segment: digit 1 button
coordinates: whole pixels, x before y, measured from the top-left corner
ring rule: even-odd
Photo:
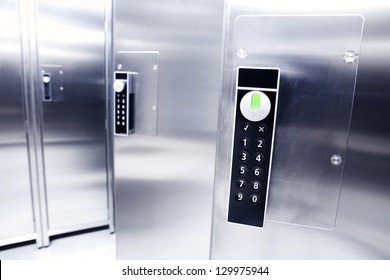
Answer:
[[[245,148],[249,146],[250,142],[249,138],[247,137],[245,137],[241,139],[241,146]]]
[[[248,171],[248,168],[246,166],[242,165],[240,167],[239,165],[239,169],[238,171],[241,176],[243,176],[247,175]]]
[[[246,181],[242,179],[240,179],[236,181],[236,186],[239,188],[245,188],[247,185]]]
[[[264,155],[261,153],[257,153],[253,156],[255,157],[255,161],[259,164],[262,164],[264,160]]]
[[[238,193],[236,196],[236,200],[238,201],[242,201],[244,198],[244,197],[243,193]]]
[[[249,156],[247,152],[243,151],[242,151],[239,156],[240,160],[240,161],[245,162],[247,162]]]
[[[259,196],[255,194],[253,195],[251,195],[250,199],[253,204],[257,204],[259,201]]]

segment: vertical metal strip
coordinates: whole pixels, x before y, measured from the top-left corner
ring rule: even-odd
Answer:
[[[42,113],[41,102],[38,83],[39,72],[38,53],[36,22],[36,4],[34,0],[19,0],[19,4],[21,28],[23,66],[24,94],[26,107],[27,131],[31,185],[33,196],[34,213],[37,236],[37,246],[40,248],[49,246],[48,226],[47,205],[45,182],[44,165],[42,133]]]
[[[113,122],[111,109],[112,107],[112,99],[110,98],[110,94],[112,90],[113,56],[112,58],[113,48],[113,0],[106,0],[105,11],[105,58],[106,102],[106,147],[107,169],[107,177],[108,199],[108,205],[109,229],[111,233],[115,233],[115,222],[114,207],[115,203],[114,196],[114,171],[113,148],[114,141],[113,140],[113,128],[110,124]]]

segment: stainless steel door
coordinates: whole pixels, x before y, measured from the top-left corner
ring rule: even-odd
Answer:
[[[37,96],[42,102],[44,168],[48,218],[48,234],[52,235],[86,228],[108,224],[108,205],[107,201],[105,131],[105,1],[50,1],[41,0],[36,1],[37,9],[37,40],[39,59],[39,69],[52,72],[53,90],[55,85],[54,74],[61,75],[62,82],[57,88],[62,87],[61,91],[62,97],[57,100],[43,101],[42,84],[42,76],[38,77],[39,91]]]
[[[208,257],[211,219],[212,188],[213,182],[217,110],[220,81],[220,68],[223,2],[206,0],[168,1],[116,0],[114,7],[114,52],[115,70],[120,71],[125,66],[131,68],[131,62],[121,66],[121,60],[126,51],[141,52],[150,52],[158,55],[158,63],[155,68],[158,73],[157,136],[145,136],[137,134],[137,125],[134,133],[127,137],[115,136],[115,165],[117,256],[121,259],[204,259]]]
[[[0,59],[0,246],[11,243],[23,241],[36,238],[32,201],[32,192],[30,186],[30,176],[29,171],[26,126],[23,89],[22,70],[21,32],[20,27],[19,10],[17,1],[0,1]]]
[[[318,116],[323,113],[320,109],[313,113],[302,107],[300,111],[290,117],[290,122],[285,118],[295,109],[288,106],[289,102],[281,102],[278,107],[278,115],[281,120],[279,127],[277,122],[276,138],[274,149],[273,175],[271,176],[269,210],[265,227],[263,229],[226,223],[226,193],[229,187],[225,184],[226,174],[223,167],[226,163],[223,150],[227,132],[222,129],[228,120],[221,118],[219,123],[221,130],[216,176],[213,219],[213,233],[211,245],[211,258],[222,259],[390,259],[390,221],[386,213],[390,212],[389,163],[389,116],[387,112],[390,105],[388,79],[390,68],[387,62],[390,55],[388,44],[390,36],[389,19],[389,5],[373,1],[365,3],[355,3],[353,7],[336,1],[327,1],[320,4],[306,1],[277,1],[269,2],[228,0],[227,5],[227,17],[225,29],[231,31],[239,15],[258,16],[287,16],[284,26],[293,25],[295,16],[361,15],[364,20],[364,29],[361,44],[361,50],[357,52],[359,63],[349,137],[342,133],[341,127],[348,128],[348,123],[341,121],[327,128],[331,131],[338,132],[337,138],[330,133],[323,135],[319,131],[325,127],[312,126]],[[254,36],[263,36],[264,40],[257,47],[259,57],[263,57],[256,63],[281,63],[281,80],[288,78],[291,85],[299,87],[300,81],[319,74],[314,71],[309,75],[303,76],[308,68],[303,66],[301,59],[316,54],[323,58],[336,46],[351,39],[356,30],[352,25],[343,36],[327,36],[329,24],[322,32],[312,36],[302,36],[302,47],[297,48],[295,44],[275,44],[274,48],[269,48],[271,33],[288,39],[299,40],[292,32],[285,34],[283,25]],[[287,140],[292,136],[284,133],[289,130],[293,131],[297,138],[311,138],[308,148],[329,139],[329,144],[344,150],[347,141],[345,162],[339,199],[332,215],[335,220],[334,226],[324,226],[327,230],[318,228],[325,216],[318,216],[316,209],[326,209],[333,200],[326,192],[329,191],[332,172],[318,172],[328,170],[322,167],[300,174],[294,171],[300,169],[307,154],[296,157],[282,158],[291,154],[285,152],[302,149],[296,145],[305,141],[291,141],[290,147]],[[332,84],[333,94],[341,94],[340,103],[333,101],[332,115],[337,112],[341,106],[348,110],[350,102],[341,101],[352,92],[346,89],[339,91],[337,84]],[[319,83],[332,81],[330,74],[323,71],[323,79],[318,79]],[[322,199],[314,199],[313,189],[320,188]],[[312,153],[311,157],[320,156],[327,149],[319,149]],[[283,197],[273,195],[280,190],[281,185],[286,189]],[[296,99],[296,107],[302,106],[305,98]],[[320,62],[312,57],[304,63],[315,64]],[[320,47],[311,52],[306,50],[317,43]],[[224,68],[225,81],[232,68]],[[313,187],[309,192],[305,191],[304,183]],[[280,52],[277,61],[273,57],[274,52]],[[336,32],[341,32],[346,25],[340,25]],[[279,98],[286,92],[282,85]],[[326,109],[327,99],[320,108]],[[306,26],[314,29],[317,23]],[[297,206],[297,198],[304,202]],[[308,89],[303,89],[297,93],[303,94]],[[301,118],[306,111],[308,118]],[[221,107],[221,111],[230,110],[225,107]],[[348,80],[342,80],[345,86]],[[320,88],[326,91],[327,86]],[[303,71],[295,71],[301,67]],[[339,57],[342,62],[342,52]],[[267,23],[261,22],[263,27]],[[230,86],[224,83],[225,88]],[[288,16],[292,16],[289,22]],[[252,50],[257,46],[251,46]]]

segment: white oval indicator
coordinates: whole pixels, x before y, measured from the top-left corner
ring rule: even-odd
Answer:
[[[252,91],[245,94],[240,103],[240,110],[243,116],[247,119],[254,122],[260,121],[266,118],[271,110],[271,104],[270,100],[267,95],[262,92],[258,91]]]

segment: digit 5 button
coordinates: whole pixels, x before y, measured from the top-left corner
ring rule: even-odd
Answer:
[[[254,122],[260,121],[266,118],[270,112],[271,108],[271,104],[270,100],[267,95],[260,91],[251,91],[246,93],[241,100],[240,105],[240,110],[243,116],[247,119]]]

